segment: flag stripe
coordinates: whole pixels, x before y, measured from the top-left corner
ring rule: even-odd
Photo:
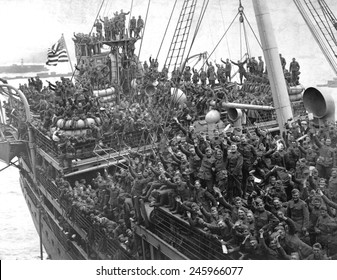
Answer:
[[[48,65],[55,66],[59,63],[57,62],[67,62],[69,61],[66,49],[65,48],[65,44],[64,39],[62,36],[52,47],[48,49],[47,57],[47,61],[46,64]]]

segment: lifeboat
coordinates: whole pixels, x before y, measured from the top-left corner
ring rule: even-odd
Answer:
[[[302,93],[304,90],[304,89],[303,85],[298,85],[296,86],[291,86],[288,91],[290,100],[292,102],[294,102],[302,100]]]
[[[110,87],[110,88],[99,90],[94,90],[93,92],[94,96],[99,97],[103,97],[107,96],[111,95],[110,96],[115,93],[115,89],[114,87]]]
[[[69,120],[59,119],[56,124],[57,128],[58,128],[65,131],[74,131],[78,130],[81,131],[85,129],[90,127],[91,124],[100,125],[101,125],[102,122],[100,118],[98,117],[94,117],[96,118],[87,118],[84,120],[81,119],[77,120]]]

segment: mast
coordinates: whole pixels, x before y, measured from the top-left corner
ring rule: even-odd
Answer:
[[[285,130],[284,125],[288,119],[293,117],[292,109],[289,101],[288,91],[279,57],[279,53],[276,41],[269,11],[266,0],[252,0],[262,46],[264,57],[268,71],[268,75],[270,83],[277,119],[281,134]]]

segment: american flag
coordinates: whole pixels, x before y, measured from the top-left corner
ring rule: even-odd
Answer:
[[[68,59],[67,50],[66,52],[64,37],[62,36],[52,47],[48,49],[47,60],[46,64],[51,66],[55,66],[59,63],[57,62],[66,62],[70,61]]]

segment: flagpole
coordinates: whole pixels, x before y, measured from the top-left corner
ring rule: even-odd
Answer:
[[[64,44],[68,57],[68,58],[70,65],[72,73],[74,73],[73,65],[72,64],[69,54],[67,46],[63,33],[62,32],[62,37]]]

